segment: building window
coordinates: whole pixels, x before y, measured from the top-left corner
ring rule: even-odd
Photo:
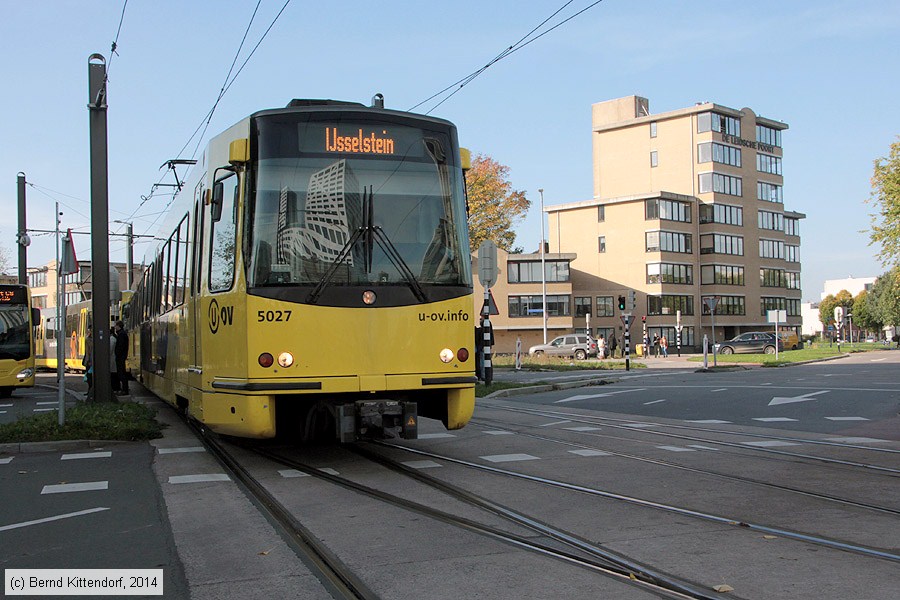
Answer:
[[[645,220],[664,220],[691,223],[691,205],[686,202],[657,198],[645,200]]]
[[[657,167],[658,165],[658,152],[656,151],[651,151],[650,154],[650,166],[653,167]]]
[[[719,193],[736,196],[742,196],[742,179],[739,177],[726,175],[718,173],[702,173],[698,175],[699,179],[699,193]]]
[[[605,220],[605,206],[603,205],[599,205],[598,208],[598,222],[604,222]]]
[[[583,317],[591,313],[591,297],[574,297],[575,313],[574,317]]]
[[[652,295],[648,297],[648,316],[663,315],[670,315],[675,316],[679,309],[683,315],[689,316],[694,314],[693,309],[693,296],[689,295]]]
[[[615,316],[614,310],[613,297],[611,296],[596,296],[597,308],[597,317],[611,317]]]
[[[743,237],[721,234],[705,234],[701,236],[701,243],[700,254],[721,254],[742,256],[744,254],[743,245]]]
[[[701,285],[727,285],[744,286],[744,267],[731,265],[717,265],[701,265]]]
[[[785,245],[783,241],[766,239],[759,239],[759,256],[762,258],[785,259]]]
[[[781,136],[781,130],[761,125],[756,125],[756,141],[762,143],[778,147],[781,147],[782,143]]]
[[[508,262],[507,267],[508,283],[533,283],[542,281],[541,272],[541,261]],[[545,280],[548,282],[569,282],[569,261],[545,261]]]
[[[704,163],[713,162],[738,167],[742,167],[742,154],[740,148],[712,142],[703,142],[698,145],[698,163]]]
[[[786,299],[782,297],[760,297],[761,309],[761,316],[766,316],[768,310],[786,310]]]
[[[746,315],[745,296],[726,296],[720,295],[715,311],[717,315]],[[705,301],[710,296],[704,296],[701,300],[702,314],[707,315],[711,314],[709,309]]]
[[[508,297],[509,317],[531,317],[540,316],[543,311],[543,301],[541,295],[517,295]],[[547,295],[546,298],[548,316],[570,316],[570,296],[566,295]]]
[[[801,290],[800,277],[800,272],[785,272],[785,277],[786,287],[789,289]]]
[[[760,200],[778,203],[783,203],[783,191],[781,185],[765,182],[757,182],[757,198]]]
[[[760,172],[776,175],[782,175],[782,159],[779,157],[761,153],[757,153],[757,170]]]
[[[778,213],[760,210],[758,213],[758,225],[760,229],[763,229],[777,231],[784,231],[784,222],[785,220],[782,213]]]
[[[601,253],[605,253],[606,251],[606,241],[605,236],[598,236],[598,252]]]
[[[743,211],[742,207],[723,204],[702,204],[699,206],[700,220],[700,224],[717,223],[739,226],[743,226]]]
[[[788,262],[800,262],[799,253],[799,246],[784,244],[784,260]]]
[[[669,263],[651,263],[646,265],[647,273],[647,284],[693,284],[692,266],[690,265]]]
[[[741,137],[741,124],[740,120],[734,117],[727,116],[712,112],[698,114],[698,133],[710,131],[714,131],[733,136]]]
[[[665,231],[653,231],[645,233],[646,243],[646,252],[665,252],[692,253],[691,238],[691,234]]]
[[[800,305],[801,303],[799,299],[785,299],[785,309],[788,316],[801,316],[801,310]]]
[[[650,125],[650,137],[652,138],[656,138],[657,136],[657,122],[650,122],[649,127]]]
[[[47,287],[47,272],[48,271],[44,270],[28,273],[28,286],[32,288]]]
[[[647,327],[648,338],[652,340],[655,334],[660,337],[665,336],[668,342],[669,352],[674,352],[678,345],[678,333],[675,327]],[[683,326],[681,333],[680,346],[694,346],[694,328],[689,326]]]
[[[760,287],[787,287],[785,272],[783,269],[766,268],[760,268]]]
[[[788,217],[784,217],[784,231],[786,235],[799,236],[799,219]]]

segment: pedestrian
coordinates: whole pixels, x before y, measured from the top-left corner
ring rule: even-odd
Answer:
[[[659,335],[654,333],[653,336],[653,347],[654,355],[659,358],[660,352],[660,340]]]
[[[668,341],[666,336],[662,335],[660,339],[660,349],[664,358],[668,358],[668,351],[667,353],[668,345]]]
[[[111,330],[109,335],[110,345],[110,376],[111,390],[113,394],[117,394],[119,390],[119,380],[117,372],[116,351],[117,340],[113,330]]]
[[[603,335],[600,335],[597,341],[598,352],[598,356],[601,360],[606,358],[606,341]]]
[[[609,340],[609,352],[611,358],[615,358],[615,352],[618,346],[616,335],[612,334]]]
[[[115,324],[114,335],[116,340],[115,355],[116,371],[118,375],[119,385],[119,394],[124,395],[129,395],[128,372],[126,366],[126,360],[128,355],[129,345],[128,335],[124,328],[123,321],[119,320]]]
[[[85,369],[85,380],[88,386],[87,400],[93,400],[93,341],[91,328],[88,328],[86,333],[85,342],[85,350],[82,361],[82,364]]]

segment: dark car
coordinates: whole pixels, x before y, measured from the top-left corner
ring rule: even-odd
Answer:
[[[722,354],[747,353],[759,353],[774,354],[776,351],[776,343],[778,351],[783,351],[783,342],[775,337],[774,333],[766,332],[745,332],[729,340],[716,345],[717,353]]]

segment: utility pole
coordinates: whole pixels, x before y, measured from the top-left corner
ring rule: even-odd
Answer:
[[[26,232],[26,181],[24,172],[18,172],[17,177],[18,219],[17,246],[18,244],[18,283],[24,285],[28,285],[27,270],[27,248],[30,243],[30,239]]]
[[[133,223],[127,223],[126,238],[127,247],[126,252],[127,271],[126,280],[126,289],[133,290],[133,274],[134,266],[133,247],[134,243],[133,230]]]
[[[89,103],[91,194],[92,263],[93,361],[94,372],[93,381],[95,401],[108,401],[112,399],[110,372],[110,315],[108,213],[108,173],[106,60],[101,54],[92,54],[89,58]]]

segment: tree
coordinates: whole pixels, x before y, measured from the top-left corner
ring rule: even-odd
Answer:
[[[868,331],[880,330],[883,324],[878,317],[878,312],[875,303],[876,298],[874,294],[870,294],[866,290],[862,290],[855,298],[852,307],[853,322],[855,326]]]
[[[879,277],[872,289],[872,293],[875,297],[875,310],[878,319],[882,325],[891,325],[896,326],[900,325],[900,264]]]
[[[483,241],[490,239],[506,251],[511,249],[516,237],[512,227],[525,216],[531,204],[524,192],[515,190],[508,179],[509,168],[486,156],[477,154],[472,161],[471,169],[466,173],[466,185],[469,207],[469,223],[470,251],[475,251]]]
[[[843,306],[845,314],[849,312],[853,305],[853,298],[847,290],[842,290],[836,295],[829,294],[826,298],[821,301],[819,305],[819,318],[825,327],[834,322],[834,309],[838,306]]]
[[[900,139],[891,145],[889,155],[874,161],[874,172],[871,180],[872,188],[872,195],[868,201],[876,205],[879,214],[872,215],[872,228],[870,234],[870,245],[877,243],[881,245],[881,249],[878,255],[885,265],[900,265]]]

